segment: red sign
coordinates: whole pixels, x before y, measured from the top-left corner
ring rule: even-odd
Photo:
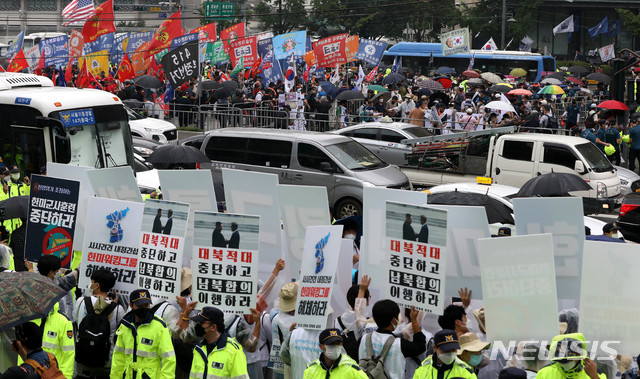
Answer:
[[[342,64],[347,62],[345,43],[348,34],[346,33],[332,36],[318,41],[313,44],[313,48],[319,67],[333,67],[337,64]]]
[[[253,37],[248,37],[239,39],[230,43],[230,51],[229,53],[231,61],[234,65],[244,56],[243,66],[248,67],[253,66],[257,59],[257,45],[256,36],[251,36]]]
[[[198,33],[199,41],[200,43],[209,42],[216,42],[217,38],[216,29],[216,23],[211,23],[194,29],[189,33]]]
[[[59,228],[54,228],[47,232],[43,239],[42,250],[44,255],[54,255],[60,258],[62,267],[67,266],[71,260],[72,252],[73,239],[70,234],[66,229],[58,227]],[[57,244],[58,239],[64,241],[63,243]]]
[[[223,47],[226,53],[230,54],[230,47],[231,49],[230,43],[239,39],[245,37],[245,23],[240,23],[230,27],[226,29],[221,32],[220,37],[223,42]]]
[[[83,55],[84,38],[81,32],[74,29],[71,34],[69,40],[69,48],[70,58],[78,57]]]

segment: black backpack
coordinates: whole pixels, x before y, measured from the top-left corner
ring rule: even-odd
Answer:
[[[357,362],[359,361],[359,349],[360,341],[357,339],[354,331],[350,331],[346,332],[346,328],[341,319],[340,315],[337,320],[342,329],[343,333],[343,346],[347,354],[348,355]]]
[[[89,367],[104,367],[110,359],[110,351],[111,347],[110,334],[111,329],[109,316],[117,306],[114,302],[110,303],[100,314],[96,314],[90,297],[84,297],[84,301],[87,314],[80,323],[76,337],[76,346],[75,361]]]
[[[550,128],[556,129],[559,128],[559,124],[557,118],[556,118],[552,116],[548,116],[548,120],[547,127]]]

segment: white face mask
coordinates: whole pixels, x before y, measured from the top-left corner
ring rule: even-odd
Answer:
[[[347,239],[354,240],[356,239],[356,235],[352,234],[348,234],[343,237],[343,238]]]
[[[570,361],[566,363],[559,363],[565,372],[567,372],[571,370],[577,365],[577,361]]]
[[[442,353],[438,354],[438,358],[446,365],[449,365],[454,362],[455,359],[457,355],[455,351],[454,352]]]
[[[342,347],[341,345],[325,345],[325,355],[328,359],[333,360],[337,360],[340,355],[341,355]]]
[[[18,173],[13,173],[12,175],[11,173],[11,178],[14,180],[19,180],[20,176],[20,174]]]
[[[619,238],[619,234],[618,233],[614,233],[610,236],[613,238],[617,238],[615,239]]]

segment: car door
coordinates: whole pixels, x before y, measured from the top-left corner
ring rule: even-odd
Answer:
[[[296,158],[290,171],[291,177],[291,184],[300,185],[308,185],[326,187],[330,204],[333,204],[335,193],[335,173],[324,171],[321,168],[322,164],[326,162],[335,170],[340,170],[336,164],[320,147],[310,143],[302,142],[296,143]]]
[[[535,143],[532,141],[522,141],[505,139],[496,156],[494,159],[493,172],[495,183],[509,185],[517,187],[521,186],[534,175],[535,163],[533,157]]]
[[[353,130],[349,135],[351,137],[382,159],[380,155],[382,151],[383,142],[379,140],[379,133],[380,129],[375,127],[364,127]]]
[[[398,165],[407,165],[407,160],[405,156],[407,153],[411,152],[411,147],[400,142],[401,141],[408,138],[412,138],[411,136],[403,134],[395,130],[380,128],[380,138],[381,144],[379,157],[387,163]]]

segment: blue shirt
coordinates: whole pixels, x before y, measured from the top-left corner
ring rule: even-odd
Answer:
[[[614,126],[610,126],[605,132],[606,140],[604,141],[613,145],[617,152],[619,149],[619,145],[617,141],[621,138],[620,136],[620,132]]]
[[[567,121],[573,123],[577,122],[577,118],[580,110],[578,106],[576,105],[569,105],[566,110],[567,112]]]
[[[585,129],[585,130],[581,132],[580,136],[588,140],[595,145],[598,146],[598,145],[596,142],[596,135],[594,134],[593,133],[591,129]]]
[[[636,125],[630,129],[629,134],[631,141],[630,147],[631,149],[640,150],[640,125]]]
[[[595,133],[595,134],[598,139],[603,142],[605,142],[606,138],[605,130],[601,128]],[[599,147],[603,152],[604,150],[605,145],[601,144],[597,144],[598,148]]]

